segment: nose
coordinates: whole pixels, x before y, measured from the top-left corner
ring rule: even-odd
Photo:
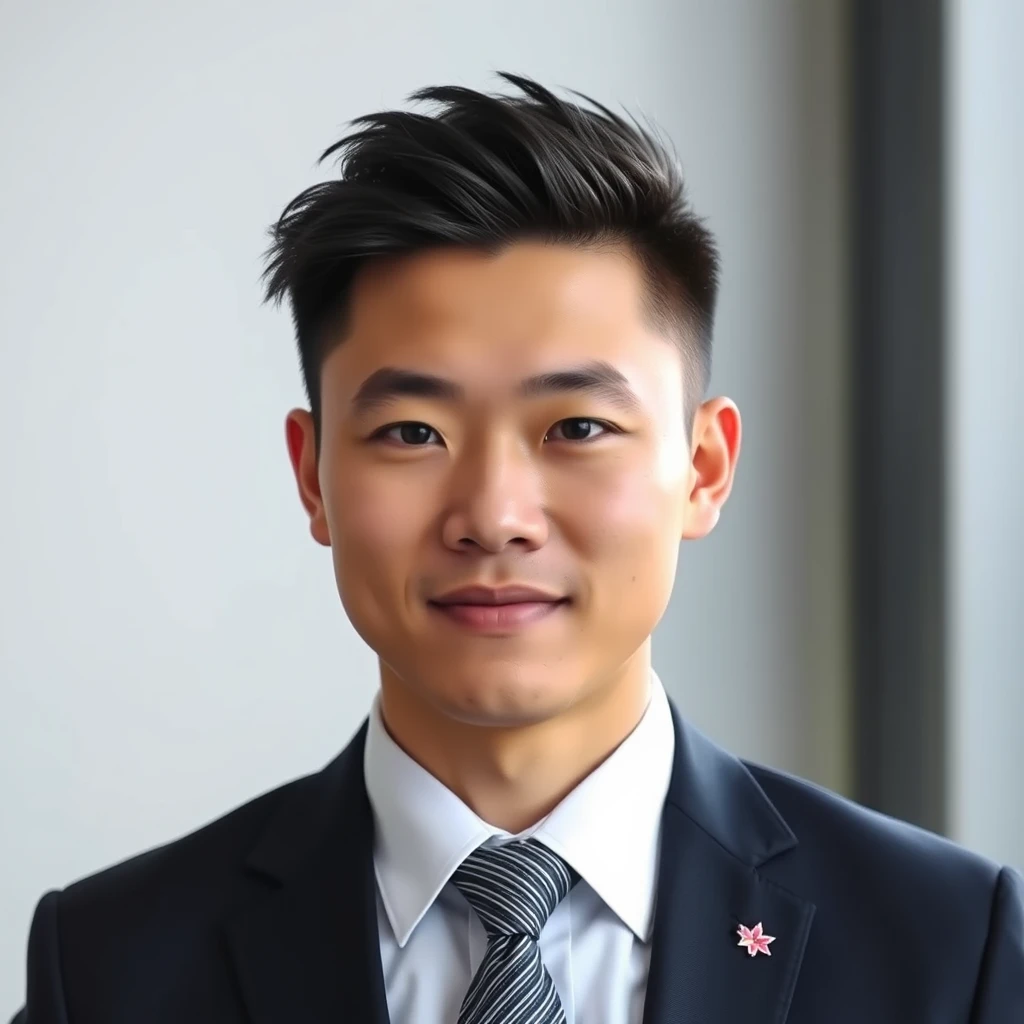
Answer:
[[[451,478],[452,486],[443,526],[443,543],[452,550],[463,551],[474,550],[497,554],[512,546],[534,551],[547,541],[549,526],[544,504],[543,479],[535,460],[520,441],[499,438],[479,445],[472,451],[465,451]]]

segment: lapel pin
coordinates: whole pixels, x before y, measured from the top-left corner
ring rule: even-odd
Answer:
[[[764,935],[762,924],[760,922],[752,929],[740,925],[737,933],[740,937],[739,946],[746,947],[750,956],[754,957],[759,952],[771,956],[768,944],[774,941],[776,937]]]

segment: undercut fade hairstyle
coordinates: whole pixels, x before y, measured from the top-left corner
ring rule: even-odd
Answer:
[[[310,186],[291,201],[268,231],[274,240],[264,253],[265,303],[289,297],[305,389],[309,398],[319,458],[321,430],[320,376],[324,359],[344,340],[351,287],[356,275],[368,262],[437,248],[460,247],[491,254],[516,241],[537,240],[586,248],[621,247],[635,256],[646,280],[644,314],[651,325],[677,343],[683,359],[688,431],[710,380],[713,318],[718,287],[719,257],[713,236],[691,210],[677,159],[653,127],[644,127],[631,115],[625,119],[582,93],[572,92],[589,106],[564,101],[530,78],[502,72],[500,77],[520,90],[516,95],[487,94],[458,86],[425,87],[411,94],[410,100],[438,104],[433,114],[394,110],[365,115],[351,122],[352,132],[327,149],[317,163],[338,152],[340,177]]]

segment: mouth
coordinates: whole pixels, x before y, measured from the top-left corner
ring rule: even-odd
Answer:
[[[568,598],[549,600],[525,600],[503,603],[464,603],[447,601],[443,603],[433,601],[427,602],[430,608],[461,628],[476,632],[498,635],[508,635],[545,620],[570,603]]]

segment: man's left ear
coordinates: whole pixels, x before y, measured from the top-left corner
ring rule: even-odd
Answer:
[[[704,402],[697,411],[694,420],[691,448],[690,490],[686,500],[682,535],[684,539],[698,539],[708,535],[717,523],[723,506],[731,491],[741,444],[741,420],[737,405],[728,398],[720,397]]]

